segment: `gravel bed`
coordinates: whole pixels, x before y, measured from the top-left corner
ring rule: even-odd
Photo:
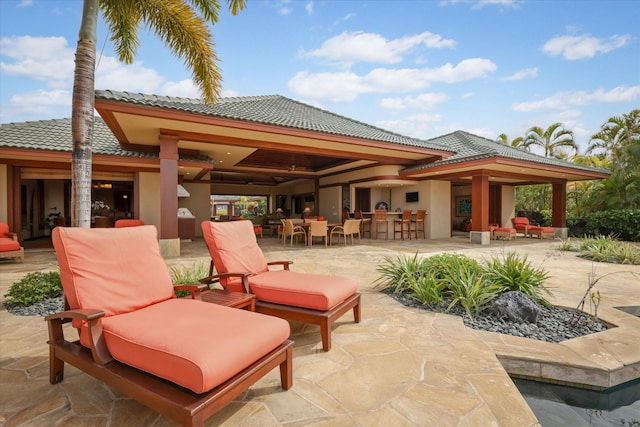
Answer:
[[[556,343],[570,339],[603,331],[608,329],[607,325],[589,314],[583,313],[578,317],[575,311],[553,306],[544,308],[544,316],[535,323],[520,323],[500,319],[494,316],[482,313],[473,315],[471,319],[462,307],[456,305],[447,313],[462,317],[465,325],[470,328]],[[444,313],[448,304],[443,304],[437,307],[431,307],[423,305],[416,301],[403,295],[396,295],[392,293],[384,292],[406,306]]]
[[[487,314],[478,314],[470,318],[462,307],[456,305],[448,314],[462,316],[465,326],[475,329],[506,334],[555,343],[574,338],[606,330],[609,326],[590,315],[583,313],[576,325],[572,325],[575,315],[575,311],[557,307],[544,308],[545,313],[542,319],[535,323],[519,323],[502,320]],[[6,309],[14,315],[27,316],[44,316],[63,311],[63,296],[50,298],[26,307],[5,304]],[[405,296],[389,293],[387,294],[406,306],[445,313],[446,304],[436,307],[427,307]]]

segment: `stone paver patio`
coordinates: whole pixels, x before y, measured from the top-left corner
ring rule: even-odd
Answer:
[[[322,352],[318,327],[292,323],[292,337],[295,341],[294,360],[294,386],[287,392],[280,390],[277,369],[208,421],[209,426],[325,426],[537,426],[539,422],[509,377],[509,373],[596,388],[608,387],[640,377],[640,318],[614,308],[620,306],[640,306],[640,267],[593,263],[568,253],[554,251],[559,241],[519,239],[513,242],[493,242],[488,246],[471,245],[463,237],[442,240],[380,241],[365,239],[353,246],[315,246],[311,249],[283,247],[274,237],[258,239],[269,260],[293,259],[295,271],[338,274],[355,278],[363,295],[362,323],[354,324],[350,312],[334,326],[332,351]],[[585,291],[592,268],[601,279],[597,286],[602,296],[598,316],[617,327],[600,333],[555,344],[468,329],[458,317],[408,308],[374,289],[378,263],[390,255],[454,251],[480,259],[508,252],[514,250],[549,271],[554,304],[575,308]],[[173,422],[67,365],[64,382],[52,386],[48,381],[48,354],[46,325],[42,318],[13,316],[2,307],[0,314],[0,426],[170,426]],[[45,271],[56,267],[53,250],[27,250],[24,264],[0,260],[0,300],[12,283],[31,271]],[[209,257],[202,239],[182,245],[182,257],[167,259],[168,266],[209,261]]]

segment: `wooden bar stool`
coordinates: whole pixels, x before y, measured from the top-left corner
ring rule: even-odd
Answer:
[[[414,225],[413,230],[414,228],[415,238],[418,239],[418,234],[422,233],[422,237],[426,239],[426,210],[417,210],[416,218],[411,221]]]
[[[401,234],[401,239],[404,240],[405,226],[406,224],[406,232],[408,236],[409,240],[411,240],[411,226],[412,220],[411,222],[412,210],[403,210],[402,217],[398,219],[394,219],[394,241],[396,238],[396,234],[399,233]]]
[[[389,226],[387,218],[387,210],[376,209],[374,213],[374,217],[373,222],[375,239],[377,239],[380,234],[384,233],[386,239],[388,239]],[[384,227],[384,231],[380,230]]]
[[[372,223],[372,219],[370,218],[364,218],[363,214],[361,210],[355,210],[354,213],[354,218],[356,219],[360,219],[362,220],[360,224],[360,230],[363,237],[364,237],[365,233],[369,233],[369,237],[371,238],[372,233],[371,229]]]

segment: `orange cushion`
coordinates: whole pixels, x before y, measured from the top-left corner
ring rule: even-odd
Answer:
[[[353,279],[337,276],[302,273],[285,270],[274,270],[250,277],[249,279],[251,291],[262,301],[320,310],[327,310],[335,306],[356,292],[357,286]]]
[[[8,237],[9,229],[8,223],[0,222],[0,238],[7,237]]]
[[[514,226],[519,225],[529,225],[529,222],[528,218],[524,217],[517,217],[512,219],[512,222]]]
[[[152,226],[123,228],[94,228],[56,227],[52,233],[52,239],[60,268],[61,279],[66,297],[72,309],[80,308],[102,309],[107,316],[134,311],[146,306],[175,297],[170,273],[160,252],[156,228]]]
[[[115,228],[132,227],[144,225],[144,222],[138,219],[120,219],[114,222],[116,223],[114,224]]]
[[[262,251],[258,245],[252,223],[248,221],[239,221],[219,223],[210,221],[203,221],[201,224],[203,235],[216,269],[217,273],[239,272],[237,273],[249,272],[253,274],[258,274],[268,270],[267,262]],[[244,292],[241,283],[241,279],[221,279],[221,285],[230,290]]]
[[[9,238],[5,237],[1,237],[0,240],[0,252],[6,251],[10,251],[19,250],[20,248],[20,244],[19,242]]]
[[[119,361],[173,382],[198,393],[207,391],[227,380],[281,344],[289,337],[290,331],[288,322],[279,318],[190,299],[172,299],[137,311],[107,318],[102,321],[105,341],[113,357]]]
[[[497,227],[492,230],[495,232],[508,232],[511,234],[516,234],[516,230],[512,228],[505,228]]]
[[[556,233],[553,227],[532,226],[531,226],[527,228],[532,231],[541,231],[544,233]]]

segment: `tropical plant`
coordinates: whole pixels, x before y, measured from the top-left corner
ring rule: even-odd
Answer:
[[[53,298],[62,294],[63,290],[60,277],[60,273],[56,270],[51,272],[32,272],[27,274],[17,282],[13,283],[8,292],[3,296],[8,297],[6,303],[10,305],[28,306],[48,298]]]
[[[384,290],[388,290],[396,294],[401,294],[406,292],[411,289],[411,283],[417,280],[417,278],[426,275],[426,265],[422,259],[419,258],[417,253],[411,257],[402,253],[395,259],[386,256],[378,266],[377,271],[381,274],[376,280],[376,286]]]
[[[193,264],[183,264],[169,268],[172,279],[172,283],[174,286],[179,285],[189,285],[198,284],[200,279],[209,276],[209,265],[201,261]],[[177,297],[183,297],[191,295],[191,291],[181,290],[176,290],[175,292]],[[213,287],[214,285],[209,286]]]
[[[561,153],[560,148],[566,148],[577,152],[578,148],[574,140],[573,132],[564,128],[562,123],[554,123],[546,129],[536,126],[531,127],[527,132],[525,136],[524,143],[527,147],[536,146],[540,146],[544,151],[544,157],[555,157]]]
[[[72,169],[71,214],[72,226],[89,228],[91,217],[92,146],[94,119],[95,90],[94,86],[98,12],[102,11],[119,59],[128,64],[132,63],[139,43],[137,32],[141,25],[154,30],[176,56],[184,59],[192,71],[194,81],[202,92],[205,102],[213,105],[219,93],[221,77],[216,63],[217,59],[207,24],[217,23],[220,5],[217,0],[84,0],[82,19],[76,53],[72,102]],[[228,6],[234,16],[244,7],[245,0],[228,0]]]
[[[580,256],[593,261],[621,264],[629,264],[636,265],[640,264],[640,248],[633,244],[628,242],[623,242],[615,240],[613,236],[598,236],[584,239],[580,247]]]
[[[477,270],[470,264],[462,264],[455,268],[451,268],[447,271],[445,279],[448,285],[447,294],[451,301],[447,309],[448,312],[457,304],[463,307],[470,318],[472,318],[474,313],[480,313],[487,305],[492,300],[501,294],[501,287],[488,281],[482,270]]]
[[[551,295],[550,290],[545,287],[544,283],[548,278],[548,273],[540,267],[537,268],[532,266],[526,255],[522,257],[518,256],[515,252],[509,251],[506,256],[500,257],[494,256],[491,260],[487,261],[486,274],[487,280],[501,289],[501,292],[514,291],[519,291],[524,293],[543,305],[550,305],[542,295],[544,293]]]

